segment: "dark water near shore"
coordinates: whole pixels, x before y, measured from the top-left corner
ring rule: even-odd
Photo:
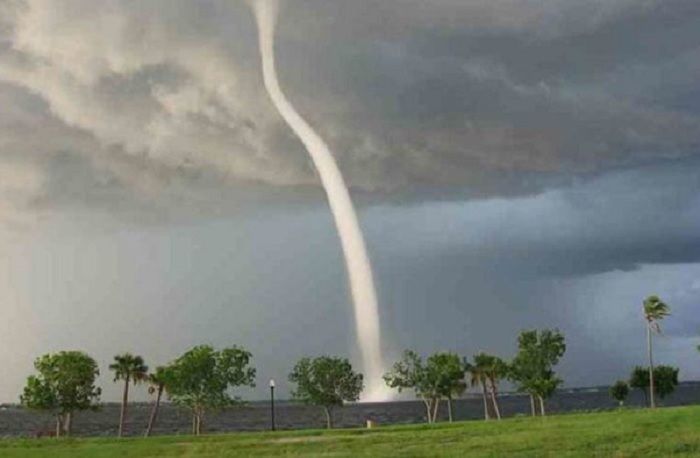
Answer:
[[[351,427],[364,426],[368,418],[381,425],[425,422],[425,409],[421,401],[404,401],[399,402],[356,404],[337,409],[334,414],[336,427]],[[205,431],[211,433],[223,432],[264,430],[270,427],[269,403],[257,402],[208,415],[205,419]],[[609,397],[607,388],[567,390],[556,393],[547,403],[548,413],[555,413],[614,408],[618,405]],[[0,437],[34,436],[39,432],[53,430],[53,419],[45,414],[28,411],[17,406],[0,407]],[[85,436],[116,436],[119,413],[119,404],[104,404],[99,411],[76,413],[74,420],[74,435]],[[278,429],[320,428],[325,426],[325,416],[320,408],[279,401],[276,405],[276,421]],[[166,404],[162,406],[154,434],[187,434],[190,430],[190,417],[185,410]],[[688,382],[680,385],[675,393],[660,402],[665,406],[684,405],[700,403],[700,382]],[[454,416],[456,420],[478,419],[483,418],[483,406],[481,397],[471,396],[454,402]],[[130,435],[142,435],[152,406],[138,403],[129,405],[127,430]],[[525,396],[507,394],[500,397],[501,410],[504,416],[529,414],[530,409],[529,398]],[[635,389],[630,395],[627,406],[641,406],[645,403],[642,393]],[[444,402],[441,406],[440,418],[445,421],[447,414]]]

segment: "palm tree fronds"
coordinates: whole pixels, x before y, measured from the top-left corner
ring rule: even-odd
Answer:
[[[657,296],[649,296],[644,300],[643,305],[644,314],[647,321],[652,322],[660,320],[671,314],[670,313],[670,307],[665,303]]]

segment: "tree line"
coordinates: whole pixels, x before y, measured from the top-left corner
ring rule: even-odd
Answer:
[[[124,436],[130,385],[149,383],[149,393],[156,395],[144,434],[149,437],[156,422],[163,393],[175,404],[189,410],[192,418],[192,433],[198,435],[202,432],[204,415],[208,411],[230,406],[240,401],[238,397],[231,395],[231,389],[243,386],[254,386],[255,368],[251,366],[252,354],[243,348],[236,346],[217,350],[207,344],[192,348],[166,366],[161,366],[150,372],[142,357],[128,353],[117,355],[108,369],[114,374],[114,382],[123,382],[123,391],[117,435]],[[55,417],[55,437],[71,434],[71,420],[74,412],[97,408],[102,390],[95,384],[100,372],[94,359],[85,353],[78,351],[63,351],[45,355],[35,361],[36,374],[29,376],[20,399],[22,405],[28,408],[49,412]]]
[[[426,403],[428,422],[435,422],[441,400],[446,398],[450,417],[452,421],[452,401],[463,393],[469,384],[483,388],[485,417],[501,417],[497,399],[499,381],[504,378],[517,381],[519,390],[529,393],[533,400],[537,399],[544,415],[544,401],[562,381],[551,370],[565,351],[564,336],[556,330],[523,331],[519,339],[519,352],[511,364],[487,353],[478,353],[471,362],[453,353],[436,353],[425,361],[414,351],[406,351],[402,360],[397,362],[384,378],[388,385],[401,391],[410,389]],[[242,402],[239,397],[232,395],[233,389],[241,387],[253,387],[256,371],[252,364],[252,354],[242,347],[234,346],[218,350],[208,345],[201,345],[191,349],[170,363],[150,371],[143,357],[127,353],[116,355],[109,369],[123,388],[117,435],[124,436],[128,414],[129,392],[131,386],[146,383],[155,398],[144,433],[146,437],[152,433],[164,394],[173,403],[188,410],[191,414],[193,435],[201,434],[206,413]],[[97,362],[81,351],[63,351],[39,357],[35,362],[36,373],[29,376],[20,399],[25,407],[49,412],[55,417],[55,436],[70,435],[73,414],[78,411],[98,408],[102,390],[95,385],[100,372]],[[292,397],[296,400],[321,407],[325,413],[327,428],[333,427],[333,411],[348,402],[358,401],[364,386],[363,374],[355,371],[347,358],[322,356],[314,358],[302,358],[293,368],[287,379],[293,384]]]
[[[402,359],[394,364],[391,371],[384,376],[387,385],[400,391],[412,390],[425,404],[427,423],[436,422],[440,401],[446,401],[449,422],[453,420],[452,401],[464,393],[468,385],[480,388],[483,400],[484,416],[486,420],[493,418],[500,419],[502,414],[498,399],[498,385],[503,380],[509,380],[514,384],[518,392],[529,394],[532,415],[546,415],[545,402],[564,381],[554,373],[554,368],[565,353],[566,347],[564,334],[557,330],[525,330],[518,336],[518,352],[512,361],[508,362],[497,356],[482,352],[478,353],[470,360],[451,352],[441,352],[433,354],[424,360],[416,352],[409,350],[405,351]]]
[[[481,390],[485,420],[500,419],[503,413],[499,404],[499,383],[505,380],[511,382],[518,392],[529,395],[532,416],[546,414],[545,402],[564,381],[553,370],[566,352],[565,335],[557,329],[523,330],[517,338],[517,354],[509,361],[481,351],[469,359],[452,352],[439,352],[424,358],[414,351],[408,349],[384,376],[385,383],[399,392],[410,390],[425,404],[427,423],[436,422],[441,401],[446,401],[449,422],[453,420],[453,400],[461,396],[469,386]],[[143,435],[150,436],[157,421],[160,405],[164,395],[174,404],[188,410],[191,414],[193,435],[201,434],[206,413],[241,403],[240,397],[231,394],[238,387],[254,387],[256,371],[252,364],[252,354],[242,347],[234,346],[218,350],[208,345],[200,345],[189,350],[168,364],[151,371],[141,356],[126,353],[115,356],[109,367],[115,381],[124,384],[117,435],[124,436],[128,410],[129,390],[132,385],[146,383],[155,398]],[[97,408],[102,391],[95,383],[100,373],[98,365],[92,357],[80,351],[64,351],[36,358],[34,365],[36,373],[29,376],[20,398],[21,404],[28,408],[50,412],[55,418],[55,436],[70,435],[73,414],[78,411]],[[346,403],[359,400],[364,384],[363,375],[355,370],[347,358],[328,356],[303,358],[296,363],[288,377],[293,386],[292,399],[323,408],[328,429],[333,426],[333,411]],[[643,389],[651,407],[655,405],[654,395],[663,397],[673,391],[678,382],[678,370],[667,366],[653,367],[652,350],[652,334],[660,332],[659,321],[669,315],[670,308],[656,296],[651,296],[642,303],[647,327],[649,368],[636,367],[629,382],[619,381],[611,387],[611,396],[621,402],[626,398],[630,387]]]
[[[628,381],[623,380],[619,380],[612,385],[609,390],[611,397],[619,402],[620,406],[624,405],[631,388],[639,389],[643,394],[645,400],[645,404],[651,407],[649,367],[635,366]],[[674,392],[679,382],[679,369],[668,365],[660,365],[653,368],[654,386],[653,388],[654,396],[662,399]]]

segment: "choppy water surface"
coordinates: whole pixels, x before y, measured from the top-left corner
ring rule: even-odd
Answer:
[[[380,424],[398,424],[425,422],[425,410],[421,401],[405,401],[349,405],[335,411],[335,426],[340,427],[352,427],[363,426],[369,418]],[[268,402],[258,402],[207,415],[205,419],[205,432],[219,432],[264,430],[270,428],[270,410]],[[45,414],[29,411],[16,406],[0,407],[0,437],[33,436],[42,431],[52,431],[53,419]],[[547,402],[548,413],[614,408],[618,405],[610,398],[606,388],[599,389],[560,391]],[[119,404],[106,404],[98,411],[77,413],[74,420],[74,435],[89,436],[105,436],[116,435],[119,412]],[[320,408],[279,401],[276,405],[276,422],[278,429],[318,428],[325,426],[325,416]],[[187,434],[190,428],[190,418],[188,412],[165,403],[162,407],[154,434]],[[667,406],[700,403],[700,382],[682,383],[675,393],[660,403]],[[456,420],[476,419],[483,418],[483,405],[480,397],[471,396],[454,402],[454,415]],[[152,406],[138,403],[130,405],[127,430],[130,435],[142,435]],[[529,398],[519,395],[503,395],[500,400],[503,416],[529,414]],[[635,390],[630,395],[627,405],[640,406],[645,402],[641,392]],[[440,414],[442,420],[446,419],[446,408],[443,403]]]

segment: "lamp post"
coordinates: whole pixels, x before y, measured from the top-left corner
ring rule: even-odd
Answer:
[[[274,395],[275,383],[274,379],[270,379],[269,383],[270,391],[270,401],[271,423],[271,430],[274,431],[276,430],[275,418],[275,414]]]

